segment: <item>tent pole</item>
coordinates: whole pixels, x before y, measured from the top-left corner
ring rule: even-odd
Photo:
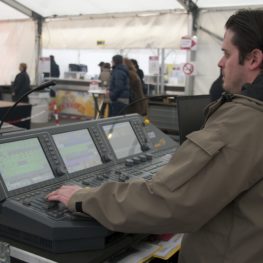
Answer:
[[[191,0],[176,0],[187,10],[189,19],[188,20],[188,35],[191,36],[195,35],[197,30],[197,22],[199,13],[199,9],[195,2]],[[194,80],[195,80],[194,76],[188,76],[186,77],[185,90],[185,94],[188,95],[193,95],[194,93]],[[196,57],[196,52],[192,50],[188,50],[190,51],[187,51],[187,60],[188,62],[193,61],[195,61]]]
[[[155,93],[159,95],[160,93],[160,67],[158,66],[157,81],[156,89]],[[157,51],[158,61],[159,59],[158,63],[159,65],[160,57],[160,50],[161,49],[157,48]]]
[[[165,68],[164,70],[165,66],[165,50],[163,47],[161,50],[161,61],[160,76],[160,90],[159,94],[164,94],[165,90],[164,92],[164,72]]]
[[[36,29],[35,46],[35,79],[36,85],[39,85],[40,83],[40,79],[41,79],[39,75],[39,60],[42,55],[42,34],[43,22],[43,18],[40,18],[40,17],[36,19]]]

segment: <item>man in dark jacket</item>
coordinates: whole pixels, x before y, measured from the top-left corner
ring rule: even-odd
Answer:
[[[123,57],[120,55],[115,55],[112,59],[112,69],[113,67],[112,73],[109,90],[109,94],[111,102],[110,112],[110,116],[115,116],[120,115],[125,113],[125,108],[129,103],[130,92],[129,89],[129,73],[127,68],[123,63]]]
[[[60,70],[59,67],[55,61],[55,59],[53,55],[50,55],[50,76],[53,77],[59,78],[60,74]]]
[[[21,63],[19,66],[20,73],[16,75],[13,86],[13,94],[12,92],[13,97],[13,101],[16,101],[21,97],[27,92],[30,90],[30,80],[29,76],[26,71],[27,70],[27,66],[25,63]],[[22,102],[24,102],[28,103],[29,100],[28,97],[24,97],[26,98],[23,98]]]

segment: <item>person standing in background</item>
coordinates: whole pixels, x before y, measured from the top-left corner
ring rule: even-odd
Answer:
[[[129,83],[129,73],[127,68],[126,65],[123,65],[123,57],[120,55],[115,55],[112,59],[112,69],[113,67],[112,73],[109,90],[109,94],[111,102],[110,112],[110,116],[117,116],[121,114],[125,114],[124,109],[129,103],[130,92]]]
[[[100,79],[102,71],[103,71],[103,69],[105,62],[101,61],[98,65],[100,67],[100,71],[98,79]]]
[[[99,79],[101,82],[101,87],[105,89],[106,89],[106,93],[103,102],[100,112],[100,118],[105,117],[105,112],[108,112],[107,107],[108,106],[110,105],[109,92],[109,88],[111,77],[111,67],[110,63],[104,63],[100,74]]]
[[[127,58],[124,58],[124,63],[128,68],[129,73],[130,91],[130,104],[131,104],[127,109],[127,113],[137,113],[143,116],[147,114],[147,101],[143,100],[144,96],[143,90],[142,83],[136,71],[136,69],[132,61]],[[138,101],[137,102],[137,103],[134,102]]]
[[[50,55],[50,77],[54,77],[59,78],[60,74],[60,70],[59,67],[55,61],[55,59],[53,55]]]
[[[25,63],[20,63],[19,68],[20,73],[16,75],[13,85],[13,89],[12,98],[13,101],[16,101],[21,97],[27,92],[30,90],[30,79],[28,74],[27,73],[27,64]],[[20,101],[27,103],[29,102],[29,101],[28,97],[27,96]]]
[[[111,67],[110,63],[104,63],[104,66],[102,68],[101,73],[99,77],[99,79],[101,82],[101,86],[104,87],[108,88],[109,86],[111,75]]]
[[[144,95],[147,95],[147,91],[144,81],[144,73],[142,69],[140,69],[138,64],[137,60],[133,59],[131,59],[131,61],[135,67],[136,69],[137,74],[139,77],[141,81],[142,85],[142,87]]]

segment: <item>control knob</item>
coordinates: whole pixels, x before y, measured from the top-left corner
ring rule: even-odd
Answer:
[[[109,178],[109,174],[107,173],[103,173],[103,175],[102,176],[107,179]]]
[[[62,176],[66,174],[67,173],[64,167],[60,165],[55,168],[56,173],[58,176]]]
[[[135,164],[139,164],[140,162],[140,158],[136,157],[133,157],[132,160],[133,160]]]
[[[88,179],[84,179],[83,181],[82,179],[82,184],[88,186],[90,185],[90,180]]]
[[[98,174],[96,178],[101,181],[105,180],[104,179],[104,176],[100,174],[99,175]]]
[[[141,150],[144,151],[144,152],[149,150],[150,148],[148,144],[146,143],[141,146]]]
[[[112,160],[110,156],[107,154],[105,154],[101,156],[102,161],[105,163],[110,162]]]
[[[129,179],[129,176],[124,174],[121,174],[119,177],[119,182],[124,182]]]
[[[148,153],[145,154],[145,155],[147,159],[148,160],[152,160],[153,159],[153,155]]]
[[[125,164],[126,166],[130,167],[134,165],[134,161],[131,159],[126,159]]]
[[[147,160],[147,159],[146,155],[139,155],[140,161],[142,162],[146,162]]]

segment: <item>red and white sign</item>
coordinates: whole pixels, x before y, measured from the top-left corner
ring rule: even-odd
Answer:
[[[186,62],[188,63],[184,63],[182,66],[182,70],[184,74],[188,76],[192,76],[196,75],[196,67],[195,62]]]
[[[195,36],[191,37],[193,36],[185,36],[181,38],[180,47],[181,49],[186,50],[196,50],[197,44],[197,37]]]

